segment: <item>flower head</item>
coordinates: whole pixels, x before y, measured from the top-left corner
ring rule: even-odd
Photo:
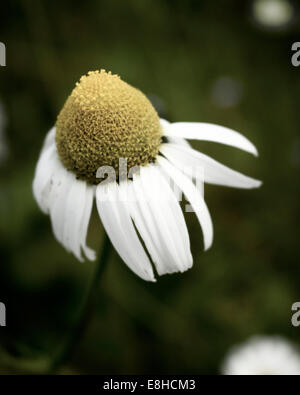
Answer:
[[[255,336],[243,344],[232,349],[228,354],[223,364],[222,369],[223,374],[228,375],[300,375],[300,355],[296,347],[284,338],[277,336],[272,337],[262,336]]]
[[[224,127],[202,123],[171,123],[159,118],[148,99],[138,90],[125,83],[117,76],[103,70],[89,73],[82,77],[67,100],[58,117],[56,124],[47,135],[36,169],[33,185],[34,195],[41,209],[50,216],[54,234],[60,243],[82,261],[84,253],[88,259],[95,259],[95,253],[85,243],[94,198],[103,225],[113,245],[127,265],[144,280],[155,281],[154,270],[160,275],[189,269],[193,262],[187,228],[181,208],[173,186],[182,192],[190,203],[202,227],[205,250],[212,245],[213,229],[210,215],[201,192],[197,187],[197,181],[242,188],[254,188],[260,186],[260,182],[236,172],[191,148],[185,138],[219,142],[236,147],[256,155],[257,151],[253,144],[239,133]],[[125,160],[128,176],[125,180],[121,177],[121,160]],[[108,175],[107,179],[102,180],[104,174]],[[142,244],[142,238],[148,254]],[[112,172],[116,177],[110,177]]]
[[[102,166],[112,166],[118,172],[119,158],[126,158],[129,168],[154,162],[158,154],[162,136],[162,132],[158,116],[150,102],[142,92],[121,80],[119,76],[103,71],[89,72],[87,76],[82,76],[66,102],[58,117],[56,125],[56,142],[59,158],[67,169],[73,171],[78,177],[91,183],[97,184],[102,180],[96,178],[97,169]]]

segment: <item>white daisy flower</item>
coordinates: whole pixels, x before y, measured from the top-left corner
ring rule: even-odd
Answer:
[[[289,24],[292,20],[294,16],[294,8],[289,0],[255,0],[253,3],[253,16],[256,21],[261,25],[267,28],[280,28]]]
[[[202,195],[193,182],[191,172],[185,175],[181,167],[204,169],[204,181],[208,183],[243,188],[255,188],[260,186],[261,182],[241,174],[192,149],[185,139],[213,141],[236,147],[256,155],[257,151],[253,144],[240,134],[224,127],[203,123],[170,123],[159,118],[151,104],[143,93],[124,82],[116,75],[101,70],[89,73],[81,78],[67,100],[57,119],[56,125],[48,133],[37,165],[33,185],[34,195],[41,209],[50,216],[55,237],[66,249],[74,254],[79,260],[83,260],[83,252],[88,259],[93,260],[96,254],[85,244],[94,198],[103,225],[114,247],[127,265],[140,277],[149,281],[155,281],[152,262],[159,275],[176,272],[183,272],[191,267],[193,262],[186,223],[176,195],[167,180],[172,179],[174,184],[182,191],[193,208],[202,228],[205,250],[211,246],[213,238],[213,228],[210,215]],[[129,170],[139,165],[139,173],[133,172],[132,180],[116,181],[104,181],[97,177],[110,169],[119,173],[119,158],[126,158]]]
[[[263,336],[255,336],[242,345],[235,347],[230,351],[225,360],[222,367],[222,373],[226,375],[300,375],[300,355],[298,349],[291,343],[282,337],[276,336],[271,337]]]

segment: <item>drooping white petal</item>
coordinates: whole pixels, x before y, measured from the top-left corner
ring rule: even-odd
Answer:
[[[86,256],[89,260],[95,260],[96,256],[95,251],[90,248],[86,245],[86,241],[88,230],[88,226],[89,224],[92,211],[94,197],[95,193],[95,189],[94,186],[87,185],[86,188],[87,186],[85,197],[85,205],[81,222],[80,229],[81,234],[80,239],[80,243],[83,250]]]
[[[86,239],[89,221],[91,213],[93,197],[93,188],[87,185],[85,181],[77,180],[75,175],[62,166],[51,176],[51,188],[49,201],[50,211],[50,215],[53,232],[56,238],[67,250],[71,252],[81,261],[83,261],[81,249],[82,247],[88,259],[92,260],[95,259],[95,252],[86,246]]]
[[[168,142],[174,144],[176,144],[187,147],[191,147],[190,143],[186,140],[185,139],[176,137],[168,136]]]
[[[83,249],[88,259],[93,260],[95,259],[95,252],[86,246],[86,241],[88,226],[92,208],[93,194],[93,186],[88,186],[86,182],[81,180],[77,180],[73,173],[66,171],[68,173],[67,180],[70,179],[69,184],[69,190],[63,196],[65,203],[64,205],[63,228],[62,242],[66,249],[70,251],[81,261],[83,261],[81,248]]]
[[[136,174],[133,177],[133,186],[138,200],[137,205],[132,211],[132,215],[136,225],[143,239],[156,266],[158,274],[172,273],[177,271],[183,272],[192,266],[192,258],[188,233],[184,217],[179,204],[172,190],[165,180],[157,167],[152,165],[140,168],[140,175]]]
[[[36,200],[40,208],[44,213],[49,214],[49,200],[52,186],[51,181],[52,176],[59,170],[62,166],[59,160],[56,149],[55,144],[50,144],[46,149],[42,151],[36,167],[35,174],[33,182],[33,193]]]
[[[130,214],[145,244],[154,264],[155,264],[158,274],[169,273],[173,273],[172,258],[168,257],[168,252],[165,247],[162,239],[160,239],[160,234],[156,230],[156,224],[152,216],[144,195],[144,192],[141,185],[140,177],[135,177],[133,184],[132,182],[133,199],[130,203]]]
[[[184,268],[192,264],[192,258],[190,250],[190,243],[189,236],[185,220],[180,206],[170,186],[162,175],[160,170],[157,166],[151,165],[148,172],[146,167],[142,168],[141,172],[141,180],[144,188],[148,189],[149,197],[152,195],[156,187],[159,199],[158,202],[161,207],[156,206],[160,212],[166,214],[166,222],[170,224],[174,236],[178,241],[177,245],[180,249],[182,254],[182,263]],[[152,180],[149,184],[148,180],[149,173]]]
[[[82,260],[81,246],[89,260],[95,259],[95,252],[86,246],[86,238],[92,206],[94,192],[92,187],[88,186],[86,182],[77,180],[75,174],[65,169],[59,159],[55,143],[55,128],[52,128],[48,134],[45,140],[36,169],[33,185],[33,189],[34,195],[41,209],[46,213],[50,213],[51,222],[53,231],[56,238],[67,250],[72,252],[78,259]]]
[[[64,241],[64,233],[65,221],[69,221],[69,220],[66,214],[67,197],[72,186],[73,181],[76,182],[75,175],[74,180],[71,173],[66,170],[62,165],[56,169],[56,171],[51,177],[51,189],[49,195],[49,209],[51,221],[53,232],[57,240],[64,245],[67,250],[70,251],[69,245]]]
[[[162,129],[163,135],[167,137],[168,142],[181,145],[188,147],[190,147],[190,143],[186,140],[183,138],[178,137],[170,135],[169,126],[170,128],[171,123],[166,120],[161,118],[160,121],[160,122]]]
[[[168,121],[162,118],[160,118],[160,124],[163,130],[163,133],[164,135],[167,134],[166,132],[168,129],[171,123]]]
[[[204,181],[207,183],[233,187],[250,189],[259,187],[261,185],[261,181],[248,177],[240,173],[225,166],[206,155],[191,148],[188,148],[173,144],[162,144],[160,148],[161,153],[171,161],[175,166],[180,167],[184,166],[186,171],[190,171],[191,176],[195,176],[195,170],[203,169],[201,173],[204,177]]]
[[[161,156],[158,156],[157,160],[159,164],[169,177],[171,177],[185,195],[187,199],[191,204],[199,221],[203,231],[204,245],[206,251],[212,244],[213,238],[213,226],[209,211],[203,198],[201,192],[195,186],[192,181],[179,170],[174,166],[167,160]]]
[[[144,249],[138,237],[130,216],[127,202],[122,199],[122,191],[120,191],[120,186],[115,182],[106,183],[102,182],[97,186],[96,193],[96,200],[98,212],[104,227],[114,247],[121,257],[131,270],[143,279],[149,281],[155,281],[154,275],[150,261],[146,254]]]
[[[216,142],[235,147],[250,153],[256,156],[258,155],[257,149],[248,139],[238,132],[222,126],[208,123],[186,122],[177,122],[164,126],[165,136],[171,137],[191,139]]]
[[[56,129],[56,128],[54,125],[47,134],[43,145],[42,150],[46,150],[47,148],[55,143]]]

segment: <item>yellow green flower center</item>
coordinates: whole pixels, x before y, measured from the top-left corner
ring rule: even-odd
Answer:
[[[102,70],[90,72],[82,77],[71,93],[58,116],[56,124],[56,143],[59,156],[65,167],[75,173],[79,179],[83,179],[93,184],[98,184],[102,180],[95,177],[99,166],[112,166],[118,175],[119,158],[126,158],[128,167],[142,166],[155,161],[161,143],[162,133],[158,115],[150,102],[142,92],[123,81],[118,76]]]

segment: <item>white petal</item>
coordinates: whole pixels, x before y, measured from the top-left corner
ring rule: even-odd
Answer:
[[[226,127],[208,123],[184,122],[178,122],[170,124],[165,127],[165,135],[172,137],[192,139],[216,142],[235,147],[248,152],[256,156],[258,155],[257,149],[248,139],[238,132],[237,132]]]
[[[183,213],[172,189],[163,176],[158,166],[151,165],[149,168],[149,172],[145,166],[142,170],[141,180],[144,188],[148,189],[150,199],[154,195],[153,191],[157,188],[159,206],[156,204],[156,208],[163,214],[166,214],[166,222],[171,225],[173,236],[178,238],[179,241],[175,243],[181,250],[182,256],[182,265],[186,271],[186,265],[188,266],[192,264],[192,258],[190,250],[190,244],[188,232]],[[148,179],[149,174],[152,179],[149,185]],[[185,264],[184,262],[190,262]],[[170,215],[169,220],[168,215]]]
[[[204,170],[200,173],[204,176],[204,181],[207,183],[233,187],[250,189],[259,187],[261,185],[261,181],[248,177],[240,173],[225,166],[206,155],[193,149],[180,146],[173,144],[162,144],[160,148],[161,153],[166,157],[177,167],[185,167],[185,170],[189,170],[191,175],[195,176],[195,170]]]
[[[186,140],[183,138],[172,136],[171,135],[169,131],[169,126],[171,125],[168,121],[161,118],[160,120],[161,128],[162,126],[163,135],[167,137],[168,142],[181,145],[188,147],[190,147],[190,143]]]
[[[41,152],[36,168],[33,183],[33,193],[36,200],[41,210],[45,213],[49,213],[49,200],[52,186],[51,183],[51,178],[57,171],[62,166],[59,160],[54,143]]]
[[[69,246],[64,241],[64,231],[65,221],[68,221],[66,214],[67,196],[72,186],[72,181],[76,182],[75,177],[73,181],[72,175],[65,169],[61,165],[51,177],[51,188],[49,196],[49,201],[50,215],[53,232],[56,238],[59,242],[63,244],[66,249],[70,250]]]
[[[160,118],[160,124],[164,132],[165,135],[165,133],[168,129],[171,124],[170,122],[162,118]]]
[[[55,126],[50,129],[50,130],[47,134],[45,139],[44,142],[42,149],[43,150],[47,149],[47,148],[55,143],[56,129],[56,127]]]
[[[182,138],[168,136],[168,142],[174,144],[176,144],[187,147],[191,147],[190,143],[186,140]]]
[[[168,254],[165,250],[164,244],[160,238],[159,232],[156,231],[156,226],[146,201],[139,177],[135,177],[135,181],[131,184],[134,186],[134,201],[130,202],[130,214],[145,244],[154,264],[155,264],[158,274],[162,274],[173,271],[173,268],[170,264],[170,258],[168,261]]]
[[[92,211],[94,197],[95,193],[95,189],[94,186],[87,185],[86,193],[85,198],[85,205],[82,218],[80,229],[81,234],[80,239],[80,243],[83,250],[87,258],[92,261],[96,259],[96,256],[95,251],[90,248],[86,245],[86,241],[88,230],[88,226],[89,224]]]
[[[143,222],[137,217],[136,212],[133,216],[137,227],[148,248],[159,274],[171,273],[180,271],[183,272],[192,266],[192,258],[188,233],[184,217],[179,204],[173,192],[156,166],[149,166],[140,168],[140,175],[135,174],[133,183],[140,208],[139,214],[143,217]]]
[[[104,227],[114,247],[124,261],[130,268],[134,272],[143,279],[149,281],[155,281],[151,264],[139,239],[133,225],[128,208],[128,203],[123,201],[122,198],[120,188],[117,183],[111,182],[107,184],[102,182],[97,186],[96,193],[96,200],[98,212]]]
[[[67,250],[73,252],[78,259],[82,260],[81,246],[89,260],[95,259],[95,252],[86,246],[86,238],[89,220],[91,213],[93,198],[93,187],[90,187],[83,181],[76,180],[76,176],[71,172],[66,170],[60,161],[57,151],[55,141],[55,127],[48,133],[44,143],[36,169],[33,185],[33,189],[34,195],[41,209],[46,213],[50,213],[51,222],[53,231],[56,238]]]
[[[204,246],[206,250],[212,245],[213,237],[213,226],[211,218],[207,207],[201,193],[195,186],[191,180],[187,177],[179,170],[174,167],[171,163],[161,156],[158,156],[157,160],[158,162],[169,177],[171,177],[185,195],[187,199],[191,204],[199,221],[203,231],[204,242]]]
[[[63,233],[61,243],[69,250],[81,261],[83,261],[81,249],[82,247],[88,259],[92,260],[95,259],[95,252],[86,246],[86,241],[88,226],[92,208],[93,194],[93,187],[88,185],[85,181],[77,180],[74,174],[65,170],[68,174],[66,184],[69,184],[69,189],[66,194],[63,194],[62,198],[64,206],[63,224]]]

